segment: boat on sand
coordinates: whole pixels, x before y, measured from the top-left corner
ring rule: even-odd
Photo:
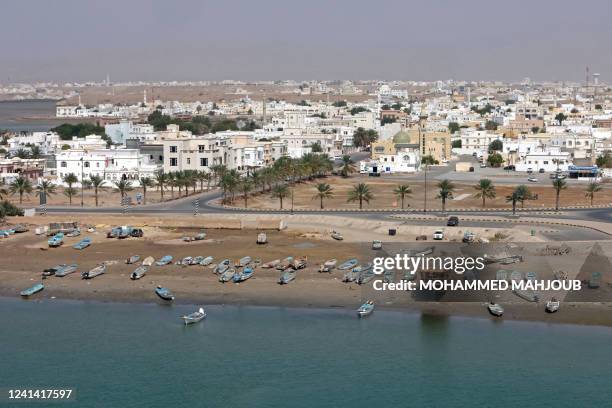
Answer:
[[[487,308],[490,314],[497,317],[501,317],[503,315],[504,311],[503,307],[500,305],[496,303],[490,302],[487,306]]]
[[[21,291],[20,294],[23,297],[28,297],[41,291],[44,289],[44,285],[42,283],[38,283],[28,288]]]
[[[90,270],[81,273],[82,279],[92,279],[105,273],[106,269],[106,265],[105,264],[101,264]]]
[[[176,298],[175,297],[169,289],[159,286],[158,285],[155,289],[155,293],[162,299],[168,301],[172,301]]]
[[[130,276],[130,279],[135,280],[137,280],[141,278],[147,273],[148,269],[148,267],[144,266],[140,266],[133,271]]]

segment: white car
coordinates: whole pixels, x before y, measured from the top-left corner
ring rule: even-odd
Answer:
[[[444,231],[442,230],[436,230],[433,234],[433,239],[436,240],[443,240],[444,238]]]
[[[531,177],[527,179],[529,180],[527,181],[532,182],[538,182],[538,179],[534,177]]]

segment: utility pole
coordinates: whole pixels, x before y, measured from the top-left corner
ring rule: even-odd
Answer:
[[[84,207],[84,157],[81,157],[81,207]]]

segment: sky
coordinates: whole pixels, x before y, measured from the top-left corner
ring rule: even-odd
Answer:
[[[608,0],[517,0],[509,1],[477,0],[227,0],[2,0],[0,32],[0,82],[28,82],[45,80],[72,81],[104,80],[109,73],[112,81],[198,80],[359,79],[435,80],[442,79],[473,80],[518,80],[528,77],[534,80],[584,80],[587,65],[605,81],[612,76],[612,2]]]

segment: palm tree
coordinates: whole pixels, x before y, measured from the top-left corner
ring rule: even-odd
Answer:
[[[174,172],[169,172],[171,173],[166,174],[167,179],[166,184],[170,185],[171,195],[172,200],[174,197],[174,188],[177,186],[176,175]]]
[[[97,175],[92,175],[91,177],[90,175],[90,180],[94,189],[95,198],[95,202],[96,208],[98,205],[98,194],[99,188],[103,185],[104,181],[104,180],[101,176]]]
[[[519,199],[519,194],[517,191],[517,189],[515,189],[512,193],[506,197],[506,201],[512,203],[512,207],[513,215],[516,215],[516,206],[517,202]]]
[[[77,176],[73,173],[67,173],[63,178],[63,182],[68,185],[64,193],[69,199],[69,203],[71,206],[72,202],[72,197],[77,194],[76,193],[76,189],[73,188],[73,185],[78,182],[78,180]]]
[[[355,165],[353,161],[349,155],[343,155],[342,158],[341,170],[340,170],[342,177],[348,177],[348,176],[356,171],[356,169]]]
[[[567,185],[566,181],[562,179],[557,178],[553,180],[552,184],[555,189],[556,193],[556,199],[555,210],[558,211],[559,209],[559,204],[560,194],[561,190],[566,189]]]
[[[590,182],[587,186],[585,190],[585,197],[589,198],[590,200],[590,205],[593,206],[594,197],[596,193],[602,190],[602,185],[596,182]]]
[[[521,208],[524,208],[524,204],[525,200],[529,200],[532,199],[532,194],[528,187],[525,185],[518,185],[515,190],[517,196],[517,200],[521,202]]]
[[[200,183],[200,192],[203,192],[204,184],[205,181],[207,184],[207,192],[210,188],[211,176],[211,174],[205,171],[198,171],[196,177],[197,175],[197,179]]]
[[[285,198],[289,196],[289,190],[286,184],[279,184],[274,187],[272,191],[273,191],[273,196],[279,198],[280,202],[280,209],[283,209],[283,198]]]
[[[161,195],[161,199],[163,202],[164,195],[164,191],[165,187],[168,182],[168,174],[164,173],[163,169],[160,169],[155,172],[155,181],[157,185],[160,190]]]
[[[453,194],[455,187],[448,179],[444,179],[438,183],[439,192],[437,198],[441,199],[442,203],[442,211],[445,211],[446,201],[453,198]]]
[[[147,188],[151,188],[155,186],[154,180],[150,177],[141,177],[139,180],[141,186],[143,190],[143,204],[146,204],[146,200]]]
[[[240,183],[239,187],[241,192],[242,192],[244,201],[245,208],[248,208],[248,197],[249,193],[253,190],[253,185],[252,181],[248,178],[244,178]]]
[[[22,176],[17,177],[9,186],[10,195],[19,194],[19,203],[22,204],[23,195],[31,193],[33,189],[32,184],[28,179]]]
[[[404,209],[404,205],[405,197],[411,195],[412,191],[409,185],[398,185],[393,191],[396,196],[400,197],[401,201],[401,208]]]
[[[333,190],[329,184],[325,183],[320,183],[316,185],[316,188],[317,192],[313,197],[313,199],[317,199],[316,198],[320,199],[320,209],[324,208],[323,204],[323,200],[327,198],[330,198],[334,196]]]
[[[428,211],[427,210],[427,191],[428,187],[427,180],[427,172],[429,168],[430,165],[434,165],[438,163],[431,155],[426,155],[421,158],[421,164],[424,165],[424,212]]]
[[[33,145],[35,146],[31,146],[30,151],[30,157],[34,159],[36,159],[40,158],[42,154],[39,146],[37,145]]]
[[[369,203],[374,197],[368,185],[364,183],[360,183],[353,187],[353,188],[349,193],[347,202],[359,201],[359,208],[362,209],[363,203],[364,201],[369,204]]]
[[[36,195],[40,197],[41,196],[49,197],[55,194],[56,192],[56,186],[52,182],[45,180],[44,180],[36,187],[37,193],[36,191]]]
[[[492,199],[496,197],[496,192],[495,187],[490,179],[481,179],[478,184],[473,187],[478,191],[474,196],[477,198],[482,198],[482,207],[484,208],[486,204],[486,199]]]
[[[238,172],[233,169],[228,171],[225,171],[221,177],[220,184],[221,189],[222,187],[223,193],[223,201],[225,202],[227,199],[227,193],[231,194],[230,202],[234,201],[235,192],[239,184],[240,177]]]
[[[122,203],[127,193],[128,192],[133,190],[133,188],[131,182],[127,180],[122,179],[114,183],[115,185],[116,190],[120,192],[122,200]]]

